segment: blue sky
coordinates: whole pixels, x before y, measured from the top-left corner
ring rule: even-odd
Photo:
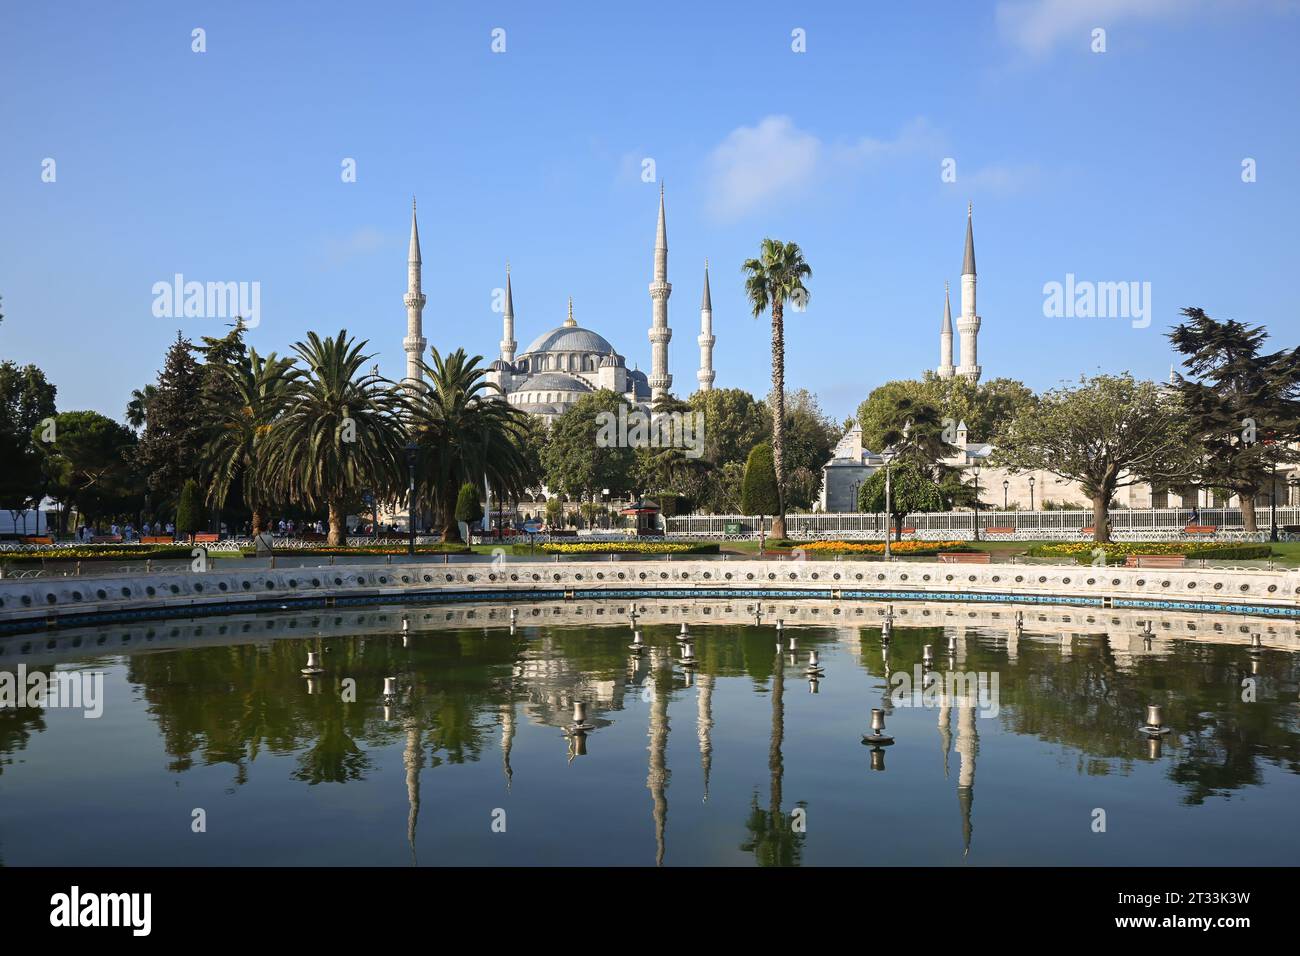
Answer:
[[[221,334],[221,320],[155,318],[152,285],[182,272],[188,280],[260,282],[262,318],[248,340],[261,351],[284,351],[310,329],[366,336],[385,375],[401,375],[409,197],[419,195],[429,343],[495,356],[502,329],[491,303],[511,260],[520,347],[562,321],[571,294],[579,323],[603,333],[633,363],[648,368],[652,252],[658,186],[641,181],[642,161],[651,158],[667,192],[675,392],[694,391],[702,262],[711,260],[717,384],[765,393],[770,377],[768,329],[746,307],[739,267],[766,235],[799,242],[813,267],[810,308],[787,318],[787,387],[812,389],[839,420],[877,384],[935,366],[945,278],[958,288],[967,201],[974,202],[983,375],[1017,377],[1038,390],[1098,369],[1164,379],[1172,359],[1163,333],[1187,304],[1270,328],[1277,346],[1300,344],[1294,281],[1300,207],[1299,8],[1277,0],[1009,0],[1005,2],[748,4],[36,3],[14,1],[0,16],[0,357],[38,363],[58,386],[61,409],[94,408],[119,418],[132,389],[152,380],[173,335]],[[1153,322],[1043,317],[1043,283],[1078,279],[1151,282]],[[193,28],[206,30],[207,53],[191,52]],[[1106,29],[1106,53],[1090,51],[1094,27]],[[1256,160],[1257,182],[1242,183],[1242,159]],[[357,160],[357,182],[341,181],[343,159]],[[944,159],[956,160],[957,182],[940,181]],[[806,53],[791,51],[793,29],[806,30]],[[491,52],[493,29],[505,29],[505,53]],[[56,182],[41,182],[44,159],[56,160]]]

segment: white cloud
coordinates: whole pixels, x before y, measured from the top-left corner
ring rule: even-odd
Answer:
[[[770,202],[786,201],[805,195],[813,184],[836,170],[934,144],[939,138],[923,119],[912,120],[893,141],[865,137],[849,143],[826,144],[814,134],[798,129],[789,116],[772,115],[761,119],[756,126],[740,127],[732,131],[709,155],[709,210],[717,219],[728,220],[740,218]]]
[[[768,116],[753,127],[741,127],[734,130],[710,153],[710,207],[715,216],[724,219],[738,218],[776,197],[788,197],[802,194],[810,182],[823,154],[823,147],[817,137],[797,129],[788,116]]]
[[[1031,55],[1044,55],[1066,37],[1075,37],[1079,50],[1087,50],[1092,27],[1100,27],[1109,30],[1120,21],[1136,17],[1158,18],[1187,8],[1194,0],[1092,0],[1086,4],[1079,0],[1000,0],[996,13],[998,25],[1003,35]]]

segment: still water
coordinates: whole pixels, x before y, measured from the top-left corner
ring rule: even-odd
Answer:
[[[103,716],[51,707],[0,708],[0,862],[9,865],[702,865],[1292,865],[1300,854],[1300,831],[1292,822],[1300,790],[1300,683],[1292,624],[1262,650],[1252,650],[1242,627],[1160,620],[1148,648],[1130,617],[1088,625],[1029,619],[1019,636],[1002,614],[970,624],[948,607],[895,626],[887,650],[876,617],[788,623],[779,636],[767,608],[685,606],[669,619],[642,605],[643,652],[633,654],[625,609],[592,604],[586,620],[548,620],[551,609],[523,608],[512,634],[504,607],[491,614],[400,609],[332,617],[250,618],[87,631],[69,639],[1,648],[0,668],[14,673],[19,649],[30,671],[103,674]],[[985,697],[891,694],[890,674],[916,675],[928,644],[938,673],[983,674]],[[876,752],[863,744],[872,708],[883,708],[894,745]],[[1150,704],[1162,704],[1168,732],[1156,747],[1138,729]],[[690,621],[696,667],[681,665],[680,621]],[[585,736],[566,735],[575,699],[587,703]],[[319,652],[324,673],[303,676],[309,651]],[[816,651],[824,674],[810,683],[807,652]],[[396,677],[396,697],[383,700],[385,677]]]

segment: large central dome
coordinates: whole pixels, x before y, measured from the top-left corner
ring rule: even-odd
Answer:
[[[577,326],[562,326],[551,330],[538,337],[520,354],[528,355],[540,352],[548,352],[552,351],[609,354],[614,352],[612,345],[603,337],[596,332]]]

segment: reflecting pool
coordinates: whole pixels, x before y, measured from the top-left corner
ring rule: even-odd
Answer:
[[[88,720],[75,706],[0,706],[0,862],[9,865],[532,865],[1292,865],[1300,854],[1294,809],[1300,797],[1300,639],[1294,623],[1061,609],[998,609],[922,604],[899,607],[888,629],[880,606],[845,602],[640,602],[586,602],[331,611],[134,625],[4,640],[0,675],[60,674],[65,687],[101,674],[102,716]],[[892,746],[868,747],[872,708],[880,709]],[[1142,732],[1149,704],[1161,706],[1163,735]],[[313,653],[320,673],[303,675]]]

